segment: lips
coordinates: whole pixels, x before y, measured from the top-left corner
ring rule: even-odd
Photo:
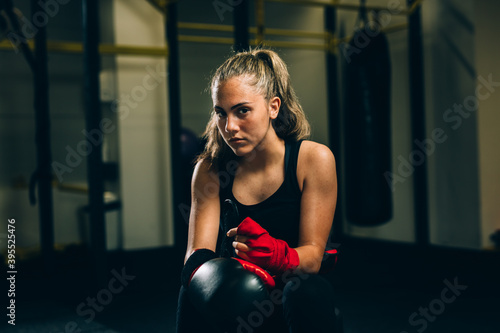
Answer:
[[[233,138],[228,141],[234,143],[236,143],[241,142],[245,139],[239,138]]]

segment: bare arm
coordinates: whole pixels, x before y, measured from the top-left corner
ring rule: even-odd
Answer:
[[[204,248],[215,251],[217,242],[219,223],[220,210],[219,195],[219,181],[216,173],[208,168],[208,163],[204,162],[198,162],[194,170],[191,187],[191,193],[192,197],[188,237],[188,244],[184,262],[189,258],[193,251]]]
[[[317,273],[321,267],[321,263],[332,225],[336,205],[337,195],[337,183],[335,159],[329,148],[320,144],[304,140],[303,144],[305,149],[301,149],[302,156],[299,157],[298,178],[303,179],[302,188],[301,211],[299,237],[299,246],[294,249],[298,252],[300,261],[299,269],[307,273]]]

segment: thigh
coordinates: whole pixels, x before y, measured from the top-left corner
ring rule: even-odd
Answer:
[[[308,301],[312,301],[319,302],[323,305],[333,305],[334,296],[332,284],[323,276],[316,274],[304,274],[300,275],[295,275],[288,279],[283,288],[283,303],[286,305],[291,302],[303,302],[307,304]]]
[[[306,275],[298,276],[286,283],[283,292],[283,304],[285,320],[291,332],[335,332],[336,322],[333,288],[329,281],[317,274]]]

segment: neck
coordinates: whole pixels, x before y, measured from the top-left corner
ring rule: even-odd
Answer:
[[[255,171],[256,170],[261,170],[267,167],[267,166],[282,162],[285,150],[284,140],[277,136],[274,130],[267,132],[265,137],[253,151],[246,156],[243,156],[240,161],[240,164],[243,168]]]

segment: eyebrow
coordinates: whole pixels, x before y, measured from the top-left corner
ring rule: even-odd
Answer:
[[[233,110],[234,110],[234,109],[246,104],[252,104],[249,102],[242,102],[240,103],[239,103],[235,105],[234,105],[229,109]],[[214,110],[215,109],[223,110],[223,108],[219,106],[215,105],[217,106],[214,106]]]

